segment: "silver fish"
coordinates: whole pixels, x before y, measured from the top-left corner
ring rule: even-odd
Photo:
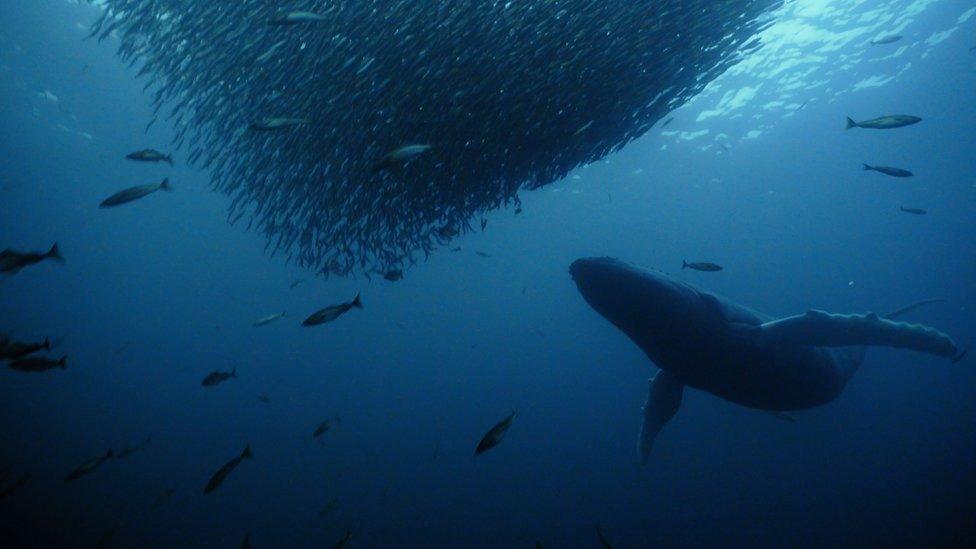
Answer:
[[[285,316],[285,311],[269,315],[258,319],[254,321],[253,326],[256,327],[261,327],[269,324]]]
[[[114,194],[102,201],[99,208],[106,208],[119,206],[142,198],[161,190],[171,192],[172,188],[169,183],[169,179],[167,178],[158,184],[151,184],[132,187],[121,191]]]
[[[353,308],[363,309],[362,303],[358,293],[353,300],[349,302],[330,306],[315,312],[303,321],[302,325],[308,327],[322,324],[333,321],[348,311]]]
[[[878,129],[890,129],[902,127],[915,124],[923,120],[919,117],[910,115],[889,115],[865,121],[857,122],[848,116],[845,129],[857,128]]]

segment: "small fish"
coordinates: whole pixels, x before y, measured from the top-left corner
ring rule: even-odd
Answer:
[[[873,166],[866,164],[862,164],[865,171],[876,171],[894,177],[910,177],[914,175],[912,172],[900,168],[883,166]]]
[[[385,280],[393,282],[401,280],[403,278],[403,274],[402,270],[398,269],[394,269],[386,272],[383,277]]]
[[[340,419],[338,415],[333,418],[324,420],[319,424],[313,433],[313,438],[319,438],[330,430],[334,422],[338,422]]]
[[[343,537],[339,540],[333,545],[333,549],[342,549],[351,538],[352,536],[351,531],[348,527]]]
[[[289,285],[289,289],[293,289],[295,288],[304,282],[304,279],[300,278],[295,280]]]
[[[522,213],[522,208],[520,207],[516,207],[514,211],[514,215],[518,215]]]
[[[226,463],[213,475],[203,490],[205,494],[211,492],[221,485],[229,474],[245,459],[251,459],[253,456],[250,445],[247,444],[243,452]]]
[[[42,372],[57,368],[66,369],[66,356],[62,356],[60,359],[56,360],[40,357],[32,357],[24,358],[12,361],[8,364],[9,368],[20,371],[27,372]]]
[[[706,262],[691,262],[683,261],[682,269],[689,268],[699,271],[706,272],[715,272],[723,270],[723,268],[717,264]]]
[[[151,437],[147,437],[143,441],[133,446],[126,447],[119,451],[115,457],[120,459],[128,456],[134,453],[147,447],[151,442]]]
[[[170,499],[177,489],[177,486],[167,487],[154,501],[152,507],[157,508],[165,503]]]
[[[597,535],[602,547],[605,549],[612,549],[611,545],[602,533],[601,529],[599,525],[597,525],[596,528]]]
[[[436,232],[442,238],[448,239],[457,235],[458,231],[453,227],[449,225],[445,225],[445,226],[438,228]]]
[[[23,343],[10,340],[0,334],[0,360],[8,360],[21,358],[41,350],[50,350],[51,346],[50,342],[47,338],[41,343]]]
[[[901,206],[900,209],[901,212],[917,215],[926,215],[927,211],[923,209],[918,208]]]
[[[516,414],[515,410],[512,410],[511,414],[491,428],[482,438],[479,442],[475,451],[475,455],[479,455],[489,450],[499,444],[512,423]]]
[[[888,35],[870,41],[869,43],[872,45],[880,45],[893,43],[898,41],[904,38],[900,35]]]
[[[373,173],[382,171],[404,163],[419,155],[424,153],[431,149],[432,145],[422,144],[414,144],[401,147],[390,152],[373,165]]]
[[[261,327],[269,324],[285,316],[285,311],[274,314],[269,315],[258,319],[254,321],[253,326],[256,327]]]
[[[99,207],[104,208],[116,207],[145,197],[158,191],[163,190],[169,192],[173,190],[168,178],[157,184],[151,184],[131,187],[116,193],[102,201]]]
[[[281,117],[279,118],[274,117],[267,118],[249,125],[249,129],[256,131],[274,131],[285,130],[309,123],[308,119],[292,118],[287,118]]]
[[[455,247],[450,249],[451,252],[459,252],[463,249],[459,246]]]
[[[846,125],[845,129],[857,128],[878,129],[890,129],[902,127],[914,124],[923,120],[919,117],[908,115],[889,115],[861,122],[855,122],[852,118],[848,117],[846,121]]]
[[[481,227],[481,230],[484,231],[487,225],[488,221],[487,219],[481,219],[480,223]]]
[[[0,272],[6,273],[12,275],[17,273],[23,268],[40,262],[49,259],[64,263],[64,258],[60,254],[57,242],[55,242],[47,253],[22,252],[18,252],[8,248],[0,252]]]
[[[481,256],[479,257],[489,258],[492,256],[491,255],[485,252],[481,251],[475,251],[476,255]]]
[[[260,395],[256,398],[258,398],[258,400],[266,404],[270,404],[270,398],[266,395]]]
[[[146,149],[138,151],[126,155],[127,159],[135,161],[148,162],[158,162],[162,161],[167,163],[172,167],[174,164],[172,155],[168,155],[152,149]]]
[[[5,498],[24,486],[31,478],[31,473],[26,473],[15,481],[11,483],[7,486],[0,489],[0,499]]]
[[[302,11],[294,11],[279,15],[269,21],[268,24],[274,26],[289,26],[303,23],[328,21],[328,18],[324,15]]]
[[[236,369],[231,370],[233,371],[228,372],[214,371],[207,375],[202,381],[202,386],[207,387],[214,386],[231,378],[237,378]]]
[[[308,327],[323,324],[335,320],[343,314],[353,308],[363,309],[359,294],[357,294],[354,299],[350,302],[329,306],[314,313],[303,321],[302,325]]]
[[[105,455],[94,458],[83,463],[65,477],[64,481],[68,482],[76,480],[92,472],[104,463],[113,457],[113,452],[110,448]]]
[[[668,126],[674,119],[675,118],[671,117],[667,119],[666,119],[662,125],[661,126],[662,129]]]
[[[334,498],[328,502],[319,510],[318,515],[319,517],[323,517],[335,511],[338,507],[338,502],[337,498]]]

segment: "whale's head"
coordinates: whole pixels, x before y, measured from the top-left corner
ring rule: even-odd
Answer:
[[[674,280],[662,273],[641,269],[616,259],[604,257],[578,259],[571,264],[570,273],[580,292],[589,305],[632,339],[661,367],[667,367],[666,353],[681,351],[684,342],[693,343],[695,333],[702,329],[697,321],[703,318],[704,296],[693,287]]]

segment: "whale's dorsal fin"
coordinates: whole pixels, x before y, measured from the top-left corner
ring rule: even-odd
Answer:
[[[922,325],[905,323],[879,317],[876,313],[856,314],[834,314],[818,310],[811,310],[804,314],[771,321],[739,332],[752,339],[760,346],[765,348],[783,345],[797,345],[827,347],[861,346],[872,345],[916,350],[945,357],[955,357],[958,351],[956,346],[950,337],[937,329]],[[915,307],[911,306],[895,313],[900,314]]]

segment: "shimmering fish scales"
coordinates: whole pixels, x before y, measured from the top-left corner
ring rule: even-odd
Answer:
[[[65,482],[73,481],[91,473],[107,461],[113,457],[113,452],[110,448],[105,455],[89,460],[83,463],[65,477]]]
[[[572,3],[537,0],[498,2],[463,0],[404,2],[400,0],[310,0],[299,3],[233,0],[194,1],[192,14],[173,9],[178,2],[154,0],[102,0],[102,16],[92,28],[94,37],[118,40],[120,56],[147,76],[153,110],[172,119],[174,146],[185,149],[189,163],[210,172],[215,189],[230,195],[230,220],[248,218],[247,226],[267,237],[269,253],[282,253],[300,265],[332,275],[410,267],[419,251],[426,257],[445,242],[432,227],[447,225],[469,231],[472,218],[501,207],[519,207],[518,193],[559,180],[575,168],[597,161],[643,134],[762,43],[757,38],[782,0],[655,0],[650,10],[646,1],[610,0]],[[437,146],[414,160],[409,169],[383,175],[378,185],[370,171],[392,150],[404,145],[430,143]],[[308,125],[277,133],[241,130],[268,114],[308,118]],[[329,19],[283,29],[267,24],[289,13],[292,6]]]
[[[210,493],[222,484],[228,475],[245,459],[251,459],[253,456],[249,443],[240,455],[235,457],[223,465],[210,479],[204,489],[204,493]]]
[[[38,263],[47,259],[51,259],[64,264],[64,259],[59,250],[57,241],[55,242],[47,253],[22,252],[18,252],[9,248],[0,251],[0,272],[8,274],[15,274],[25,267]]]
[[[336,305],[332,305],[316,312],[311,315],[302,322],[302,325],[308,327],[322,324],[333,321],[348,311],[353,308],[363,309],[362,302],[358,293],[353,300],[349,302]]]
[[[168,178],[157,184],[151,184],[132,187],[116,193],[102,201],[99,208],[106,208],[113,207],[128,203],[142,198],[161,190],[169,192],[173,190]]]
[[[499,444],[510,427],[514,419],[516,413],[513,409],[510,415],[492,427],[482,438],[479,442],[475,451],[475,455],[479,455],[489,450]]]
[[[846,120],[846,125],[845,129],[857,128],[878,129],[890,129],[902,127],[917,123],[923,120],[919,117],[910,115],[890,115],[856,123],[850,116]]]

